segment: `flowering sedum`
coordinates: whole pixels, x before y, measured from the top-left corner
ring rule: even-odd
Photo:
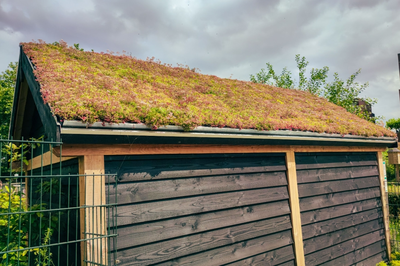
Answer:
[[[143,123],[156,128],[166,125],[178,125],[187,130],[200,126],[225,127],[244,129],[271,130],[291,130],[372,136],[395,136],[392,132],[349,113],[345,109],[307,92],[291,89],[284,89],[271,86],[201,74],[186,67],[174,67],[158,62],[153,59],[139,60],[127,55],[115,55],[111,53],[99,53],[79,50],[69,46],[63,41],[54,45],[41,42],[22,43],[23,50],[35,66],[34,74],[40,84],[42,96],[45,102],[50,104],[53,113],[59,115],[67,120],[79,120],[90,123],[98,121],[106,123],[119,123],[124,122]]]

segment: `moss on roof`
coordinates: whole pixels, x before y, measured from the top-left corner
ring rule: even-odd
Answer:
[[[35,66],[34,73],[41,87],[42,96],[45,102],[50,104],[52,111],[68,120],[80,120],[91,123],[98,121],[113,123],[129,122],[146,124],[155,128],[165,125],[178,125],[188,130],[199,126],[226,127],[244,129],[271,130],[292,130],[346,134],[365,136],[394,136],[394,133],[349,113],[343,108],[335,105],[322,98],[300,90],[279,88],[271,86],[201,74],[184,67],[173,67],[150,59],[146,61],[136,59],[126,55],[115,55],[111,53],[100,53],[76,50],[63,42],[57,45],[30,42],[22,44],[23,50]]]

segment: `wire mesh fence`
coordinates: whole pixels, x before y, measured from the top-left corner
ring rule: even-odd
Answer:
[[[396,252],[400,252],[400,182],[388,182],[388,194],[389,216],[389,223],[390,235],[391,251],[392,253]]]
[[[0,266],[9,265],[115,265],[116,251],[110,252],[110,246],[116,246],[116,200],[110,201],[108,195],[114,194],[109,191],[116,188],[116,182],[115,175],[95,174],[80,174],[78,159],[70,158],[66,160],[62,159],[62,143],[38,140],[0,140]],[[59,157],[54,155],[55,147],[59,153]]]

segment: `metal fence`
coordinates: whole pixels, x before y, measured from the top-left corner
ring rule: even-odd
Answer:
[[[400,252],[400,182],[388,182],[388,194],[389,216],[389,223],[390,235],[391,251],[392,253],[396,252]]]
[[[78,159],[62,160],[62,143],[37,140],[0,140],[0,265],[114,265],[117,251],[111,249],[116,246],[117,225],[116,220],[116,199],[110,200],[108,195],[117,193],[109,191],[116,189],[116,182],[115,175],[96,174],[90,175],[79,174],[79,168]],[[53,155],[55,149],[60,153],[58,157]]]

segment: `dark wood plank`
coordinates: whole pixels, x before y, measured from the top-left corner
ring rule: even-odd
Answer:
[[[150,221],[193,214],[220,210],[237,207],[288,199],[288,192],[287,187],[277,187],[275,188],[260,189],[209,195],[205,196],[191,197],[179,199],[169,200],[130,205],[126,205],[118,207],[118,225],[124,225]]]
[[[337,218],[307,225],[302,227],[303,239],[307,239],[313,237],[325,234],[342,229],[348,227],[363,223],[380,218],[383,216],[381,209],[373,209],[368,211],[356,213],[351,215],[344,216]]]
[[[222,229],[215,230],[175,239],[142,246],[135,248],[128,249],[118,252],[119,260],[132,265],[140,264],[141,265],[148,265],[178,258],[200,252],[233,244],[258,237],[268,235],[287,230],[291,228],[290,216],[288,215],[245,224]],[[278,233],[280,236],[282,233]]]
[[[181,197],[215,193],[258,188],[262,188],[287,185],[286,172],[270,172],[268,173],[258,173],[234,175],[228,175],[179,179],[156,181],[149,182],[127,183],[118,184],[117,196],[113,189],[109,194],[111,203],[115,203],[116,195],[118,200],[118,204],[134,203],[164,199],[176,198]]]
[[[335,245],[347,240],[355,238],[360,236],[383,228],[383,224],[382,219],[378,219],[369,222],[350,227],[337,231],[305,240],[304,243],[304,248],[305,254],[309,254],[318,250],[324,249]],[[373,242],[380,240],[377,236]]]
[[[380,198],[375,198],[342,205],[314,210],[301,213],[302,226],[308,224],[326,220],[359,212],[372,209],[381,207],[382,206]]]
[[[379,253],[366,259],[355,264],[353,265],[356,266],[366,266],[375,265],[380,262],[383,261],[388,261],[387,254],[387,252],[385,251],[380,253]]]
[[[200,265],[209,266],[220,265],[243,259],[258,254],[292,244],[293,242],[290,230],[286,231],[241,242],[231,245],[214,249],[189,256],[180,258],[160,264],[160,265]]]
[[[302,212],[305,211],[328,207],[352,202],[356,202],[367,199],[380,197],[380,191],[379,187],[374,187],[376,188],[372,188],[341,192],[333,193],[325,195],[321,195],[310,197],[300,199],[300,208]]]
[[[178,156],[174,155],[144,156],[128,156],[129,158],[118,156],[107,156],[105,164],[106,173],[118,173],[119,182],[144,181],[149,180],[168,179],[190,177],[196,177],[220,175],[266,172],[286,171],[285,161],[285,157],[280,154],[273,155],[265,154],[217,154],[213,155],[209,154],[203,155],[182,155]]]
[[[305,183],[325,181],[355,178],[371,176],[379,176],[378,167],[376,166],[360,166],[356,167],[336,168],[314,169],[297,170],[298,183],[300,184]]]
[[[301,184],[298,185],[299,197],[306,197],[325,194],[336,192],[346,191],[366,188],[377,187],[381,186],[378,175],[373,177],[368,177],[342,180],[321,182]]]
[[[295,261],[293,260],[291,261],[290,261],[277,265],[278,266],[295,266]]]
[[[380,245],[380,240],[384,239],[385,235],[383,230],[379,230],[365,235],[363,235],[354,239],[349,240],[339,244],[312,254],[306,255],[305,259],[307,266],[319,265],[322,263],[327,262],[333,259],[337,258],[353,251],[367,246],[379,241]]]
[[[308,154],[296,153],[296,170],[309,169],[318,169],[340,167],[364,166],[373,165],[377,165],[377,161],[376,154],[372,153],[318,153]]]
[[[248,222],[289,214],[290,212],[288,201],[284,200],[265,204],[249,206],[195,215],[181,217],[176,219],[172,219],[118,228],[118,249],[132,247],[139,245],[150,243],[202,232],[225,227],[241,224]]]
[[[362,266],[360,265],[366,266],[375,265],[381,261],[386,259],[386,252],[383,252],[386,250],[385,241],[381,240],[365,247],[349,253],[345,255],[332,260],[330,260],[320,265],[326,266],[349,265],[357,265]]]
[[[226,264],[224,265],[237,266],[247,265],[250,266],[262,266],[266,265],[267,266],[278,265],[281,263],[289,262],[294,260],[294,255],[293,246],[291,245],[289,246],[288,246],[271,251],[257,255],[253,257],[247,258],[246,259],[234,262],[235,263]]]

